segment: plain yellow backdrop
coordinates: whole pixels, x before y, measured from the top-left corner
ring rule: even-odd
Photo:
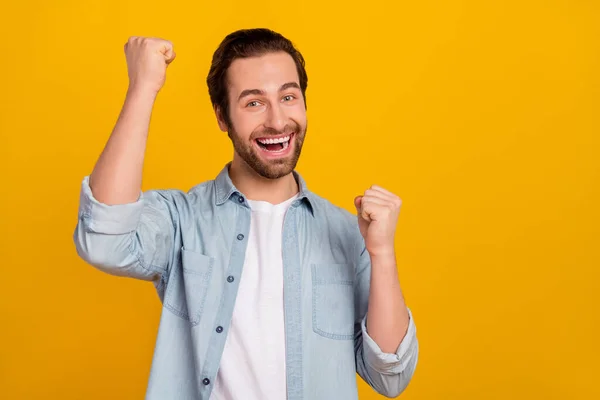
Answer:
[[[600,399],[598,358],[600,354],[600,114],[600,4],[595,1],[395,1],[343,2],[307,1],[61,1],[6,2],[0,11],[0,103],[0,228],[1,297],[0,306],[0,387],[2,399],[141,399],[144,395],[161,307],[151,284],[103,275],[77,258],[72,240],[82,178],[89,174],[117,118],[128,83],[123,45],[131,35],[164,37],[174,42],[177,55],[153,113],[143,188],[187,188],[215,176],[232,155],[230,141],[218,129],[209,102],[205,80],[213,50],[227,33],[245,27],[270,27],[292,38],[307,59],[309,132],[298,168],[313,191],[352,211],[354,197],[373,183],[389,188],[404,199],[397,237],[399,274],[409,306],[414,312],[421,348],[419,365],[403,399]],[[381,398],[360,381],[361,400]]]

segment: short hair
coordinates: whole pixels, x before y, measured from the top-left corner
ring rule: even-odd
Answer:
[[[306,107],[306,92],[308,81],[305,65],[305,61],[302,55],[289,39],[280,34],[269,29],[261,28],[238,30],[226,36],[214,53],[210,69],[207,78],[207,83],[210,97],[213,107],[218,107],[226,123],[230,125],[228,94],[227,87],[227,71],[233,61],[240,58],[254,57],[275,52],[285,52],[291,56],[295,63],[299,78],[299,83]]]

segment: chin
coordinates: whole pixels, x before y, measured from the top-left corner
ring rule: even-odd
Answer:
[[[279,179],[288,175],[294,170],[295,166],[290,163],[274,165],[269,165],[251,166],[255,171],[256,173],[265,178],[274,180]]]

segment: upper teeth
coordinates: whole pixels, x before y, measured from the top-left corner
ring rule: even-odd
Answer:
[[[284,143],[289,141],[290,139],[290,135],[287,136],[273,139],[265,138],[258,139],[259,142],[263,144],[271,144]]]

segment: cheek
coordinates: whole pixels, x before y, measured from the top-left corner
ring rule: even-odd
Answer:
[[[252,133],[260,124],[255,117],[247,114],[233,112],[230,114],[231,118],[231,122],[236,133],[239,138],[243,139],[248,139]]]
[[[306,115],[306,111],[303,105],[301,106],[295,107],[288,112],[288,117],[293,120],[300,124],[302,126],[306,126],[307,117]]]

